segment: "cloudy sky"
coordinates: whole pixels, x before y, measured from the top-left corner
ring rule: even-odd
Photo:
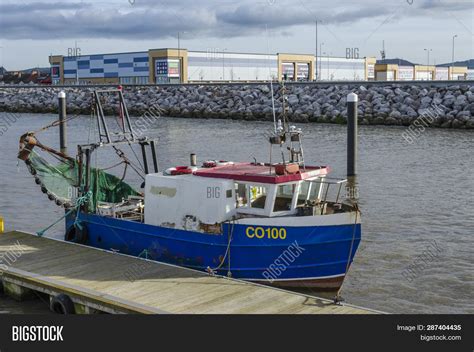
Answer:
[[[455,43],[455,60],[474,58],[474,0],[357,0],[167,0],[55,0],[0,0],[0,64],[10,70],[27,68],[35,66],[48,66],[48,54],[66,54],[76,43],[83,54],[148,50],[150,48],[177,47],[180,32],[181,47],[196,50],[251,52],[282,52],[315,53],[315,20],[319,20],[319,43],[323,42],[322,51],[334,56],[345,56],[346,48],[358,48],[360,56],[375,56],[379,59],[383,39],[388,58],[400,57],[418,63],[427,63],[426,49],[431,49],[430,64],[451,62],[453,35],[458,34]]]

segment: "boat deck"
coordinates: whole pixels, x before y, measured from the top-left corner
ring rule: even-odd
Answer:
[[[68,295],[77,307],[83,307],[82,312],[133,313],[158,314],[191,313],[203,314],[213,313],[236,314],[246,313],[323,314],[366,314],[379,313],[372,310],[345,304],[336,305],[332,301],[228,278],[210,276],[198,271],[110,252],[71,243],[50,239],[20,232],[0,233],[0,274],[6,291],[32,291],[54,296],[60,293]]]

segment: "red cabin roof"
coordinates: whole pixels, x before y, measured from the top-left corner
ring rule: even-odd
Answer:
[[[304,170],[302,169],[297,173],[292,174],[278,175],[275,172],[275,165],[271,166],[268,164],[262,165],[251,163],[235,163],[233,164],[200,169],[194,172],[193,175],[204,177],[219,178],[262,183],[276,184],[301,180],[327,174],[329,172],[329,168],[325,166],[306,166]]]

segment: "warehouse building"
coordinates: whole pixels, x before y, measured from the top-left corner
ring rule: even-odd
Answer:
[[[450,79],[455,80],[474,80],[474,59],[462,61],[451,63],[447,63],[438,66],[448,68],[450,73]]]
[[[377,81],[400,81],[423,80],[462,80],[469,79],[468,68],[465,63],[461,64],[425,65],[415,64],[403,59],[386,59],[384,60],[377,60],[375,67],[375,77]]]
[[[177,49],[165,48],[138,52],[69,56],[56,55],[49,58],[53,84],[128,84],[207,82],[253,82],[275,80],[284,81],[343,80],[375,80],[375,58],[350,59],[331,57],[320,57],[316,59],[314,55],[281,53],[275,54],[238,53],[223,51],[189,51],[185,49]]]
[[[349,59],[344,57],[335,57],[323,56],[317,58],[318,64],[318,80],[325,81],[355,81],[374,80],[374,67],[376,60],[375,58]]]

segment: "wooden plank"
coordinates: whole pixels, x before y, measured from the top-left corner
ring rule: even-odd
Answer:
[[[335,305],[331,301],[288,291],[222,277],[212,277],[202,272],[171,265],[113,253],[93,248],[18,232],[0,234],[0,256],[16,249],[15,243],[19,242],[25,252],[4,272],[4,279],[22,283],[27,287],[66,293],[75,299],[90,302],[91,305],[106,307],[119,312],[150,313],[227,313],[232,314],[252,313],[319,314],[369,314],[375,311],[357,307],[344,305]],[[137,276],[129,275],[135,268]]]

